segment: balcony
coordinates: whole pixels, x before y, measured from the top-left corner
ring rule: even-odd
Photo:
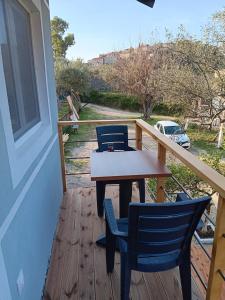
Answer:
[[[218,205],[213,246],[201,244],[197,235],[193,238],[192,249],[192,289],[193,299],[206,299],[210,300],[225,299],[224,279],[225,263],[225,182],[224,177],[200,161],[190,153],[170,141],[145,122],[141,120],[98,120],[73,122],[69,121],[62,121],[58,123],[61,155],[62,174],[65,194],[62,203],[52,253],[44,294],[44,300],[67,299],[119,299],[120,281],[120,262],[119,257],[117,253],[115,270],[112,275],[107,275],[105,263],[105,250],[96,245],[95,241],[99,235],[104,232],[104,220],[98,218],[96,208],[96,200],[95,183],[90,181],[89,170],[89,162],[82,172],[69,171],[64,160],[87,160],[91,151],[97,148],[96,140],[82,141],[75,140],[75,144],[85,142],[84,147],[77,157],[65,157],[63,138],[63,127],[75,125],[91,127],[93,132],[95,126],[99,124],[129,124],[130,145],[134,144],[138,150],[147,148],[158,152],[158,159],[165,164],[172,158],[180,161],[194,172],[218,193]],[[130,297],[133,299],[182,299],[182,295],[178,270],[174,269],[169,271],[157,273],[145,273],[133,272]],[[165,183],[164,179],[158,179],[156,186],[156,195],[146,186],[147,201],[157,201],[157,195],[169,202],[172,198],[165,188]],[[112,199],[118,215],[118,186],[111,185],[106,188],[106,196]],[[132,201],[138,201],[137,187],[133,184],[133,194]],[[215,222],[206,214],[205,216],[213,223]],[[182,186],[177,182],[178,187],[182,190]]]

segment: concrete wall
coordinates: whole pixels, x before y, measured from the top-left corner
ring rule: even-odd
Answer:
[[[41,21],[40,26],[35,26],[35,37],[42,36],[44,43],[36,50],[40,52],[38,64],[41,72],[44,72],[44,79],[42,84],[46,83],[46,96],[42,105],[46,105],[46,115],[48,115],[48,121],[45,128],[40,127],[42,131],[33,139],[28,137],[26,149],[29,160],[29,165],[24,169],[22,164],[17,170],[13,170],[13,161],[10,156],[11,149],[9,149],[9,134],[6,129],[9,125],[5,118],[5,112],[2,107],[7,103],[4,73],[2,65],[1,49],[0,52],[0,300],[22,299],[27,300],[31,300],[40,299],[50,256],[53,238],[57,223],[60,203],[63,195],[61,178],[60,159],[57,131],[57,109],[51,45],[50,40],[49,17],[47,2],[43,0],[34,0],[36,12],[35,17],[39,14]],[[24,281],[24,285],[20,297],[17,288],[17,280],[20,273],[23,273]],[[17,176],[14,182],[13,175],[14,171],[18,174],[24,172],[22,177]],[[19,162],[15,162],[15,168],[19,166]],[[19,0],[22,3],[28,3],[27,1]],[[44,56],[41,60],[41,52]]]

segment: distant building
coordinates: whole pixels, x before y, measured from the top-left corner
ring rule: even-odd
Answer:
[[[128,58],[131,52],[132,51],[136,51],[137,48],[132,48],[132,47],[124,50],[111,52],[109,53],[104,54],[100,54],[99,57],[95,58],[92,59],[88,61],[88,64],[95,66],[104,65],[108,65],[116,63],[116,61],[120,58]],[[152,51],[153,48],[154,47],[147,44],[141,44],[137,47],[141,47],[147,51]]]

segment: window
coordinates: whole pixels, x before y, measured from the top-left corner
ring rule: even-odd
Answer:
[[[166,126],[165,129],[165,134],[170,135],[177,134],[177,135],[181,134],[185,134],[184,133],[183,129],[179,126]]]
[[[3,0],[6,32],[6,43],[2,44],[1,46],[6,85],[9,107],[14,138],[16,140],[24,134],[29,129],[40,121],[40,115],[37,90],[36,79],[34,65],[33,49],[32,40],[30,15],[22,5],[16,0]]]
[[[160,130],[161,133],[164,134],[164,130],[162,125],[161,125],[159,130]]]

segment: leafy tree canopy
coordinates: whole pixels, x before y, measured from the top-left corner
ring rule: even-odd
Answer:
[[[66,56],[67,51],[69,47],[75,44],[74,34],[69,33],[65,37],[65,34],[69,27],[68,23],[62,19],[58,17],[54,17],[51,21],[51,31],[52,39],[53,55],[55,59],[60,58],[65,58]]]

